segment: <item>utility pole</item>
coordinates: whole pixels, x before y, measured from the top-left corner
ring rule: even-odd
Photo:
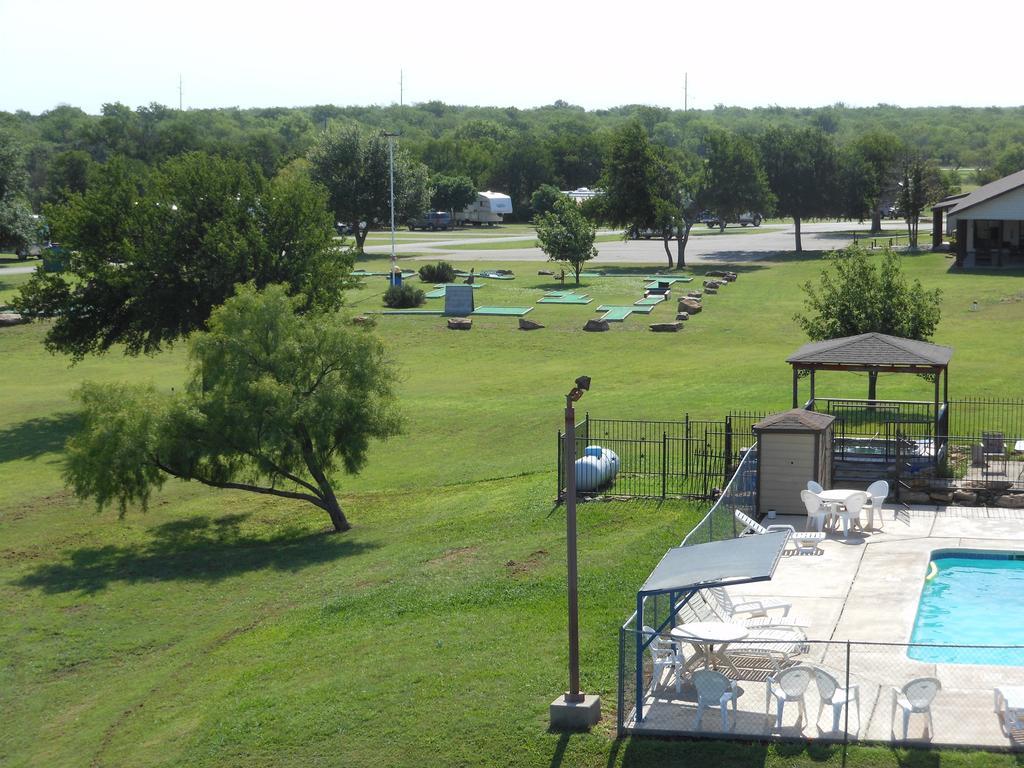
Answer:
[[[395,241],[394,196],[394,140],[399,134],[395,132],[384,131],[382,135],[388,139],[389,153],[389,173],[390,195],[390,220],[391,242],[391,262],[393,269],[397,264]]]

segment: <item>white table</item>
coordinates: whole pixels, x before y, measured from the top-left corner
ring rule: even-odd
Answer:
[[[841,505],[851,495],[855,493],[862,492],[856,489],[829,489],[818,493],[819,498],[828,505]],[[874,509],[871,505],[872,497],[868,494],[867,502],[869,506],[868,517],[868,530],[873,529],[873,517]],[[859,526],[859,509],[857,512]]]
[[[696,622],[684,624],[671,629],[670,634],[673,638],[690,644],[703,656],[705,667],[716,668],[716,662],[721,662],[731,668],[734,674],[739,674],[725,652],[729,644],[743,639],[749,634],[748,629],[742,625],[734,623],[712,622]]]

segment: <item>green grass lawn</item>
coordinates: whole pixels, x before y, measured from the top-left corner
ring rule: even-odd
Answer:
[[[734,264],[740,280],[710,298],[681,334],[653,334],[646,325],[672,317],[674,301],[598,335],[580,331],[600,303],[632,302],[643,293],[640,278],[584,278],[581,288],[596,300],[588,306],[535,305],[545,290],[561,285],[536,273],[545,263],[478,262],[476,269],[511,267],[515,281],[485,281],[476,304],[536,306],[529,316],[547,326],[539,332],[518,332],[515,318],[478,318],[471,333],[449,333],[441,317],[377,317],[378,331],[401,373],[401,398],[408,422],[405,436],[374,447],[363,475],[337,478],[353,531],[326,536],[327,517],[300,504],[172,482],[153,498],[149,510],[99,511],[69,495],[61,481],[61,445],[74,426],[72,392],[82,380],[151,381],[161,388],[183,385],[183,349],[133,359],[111,354],[73,365],[42,350],[43,325],[0,329],[0,651],[0,766],[665,766],[840,766],[843,752],[836,747],[644,739],[614,740],[617,628],[630,612],[636,589],[667,548],[679,542],[705,509],[680,502],[584,504],[580,512],[581,634],[583,687],[603,696],[605,719],[592,733],[566,736],[547,732],[547,704],[566,686],[564,516],[553,504],[555,439],[566,392],[578,374],[594,377],[580,410],[608,418],[720,417],[731,408],[784,409],[790,404],[790,371],[783,359],[804,341],[791,316],[802,307],[799,286],[822,266],[812,255],[784,254],[778,261]],[[943,290],[943,319],[935,340],[956,348],[949,374],[951,395],[1019,396],[1024,362],[1015,349],[1024,315],[1024,273],[953,274],[943,255],[905,256],[907,276]],[[1018,766],[1014,756],[949,751],[913,752],[859,746],[849,751],[845,764],[861,766]],[[931,385],[912,376],[881,378],[879,396],[927,398]],[[347,298],[354,311],[381,310],[385,278],[368,278]],[[866,378],[833,374],[818,377],[819,395],[864,396]],[[28,277],[0,275],[0,303]],[[363,269],[384,269],[387,258],[362,258]],[[658,265],[621,270],[639,276]]]

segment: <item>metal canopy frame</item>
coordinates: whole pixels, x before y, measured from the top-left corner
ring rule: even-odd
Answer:
[[[654,629],[658,634],[670,625],[674,627],[678,613],[700,589],[766,581],[772,579],[790,533],[779,531],[669,549],[637,592],[636,609],[638,640],[636,644],[636,719],[639,723],[643,718],[643,654],[654,638],[644,636],[644,601],[651,596],[668,593],[672,608],[667,618]]]

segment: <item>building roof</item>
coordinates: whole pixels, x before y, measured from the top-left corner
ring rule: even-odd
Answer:
[[[771,578],[788,538],[788,532],[779,531],[765,534],[744,536],[738,538],[673,548],[666,553],[639,590],[641,594],[683,591],[705,587],[763,581]]]
[[[985,185],[968,194],[955,206],[948,211],[948,215],[956,215],[972,207],[995,198],[1024,186],[1024,169]]]
[[[949,209],[956,206],[962,199],[966,197],[971,193],[958,193],[960,194],[951,195],[941,200],[932,206],[932,211]]]
[[[953,353],[953,348],[920,341],[873,332],[859,335],[809,343],[797,350],[787,361],[795,366],[834,365],[844,365],[852,367],[918,366],[941,367],[947,366]]]
[[[797,408],[784,412],[770,415],[753,425],[754,432],[764,431],[779,431],[806,430],[822,431],[835,421],[835,417],[829,414],[819,413],[801,408]]]

